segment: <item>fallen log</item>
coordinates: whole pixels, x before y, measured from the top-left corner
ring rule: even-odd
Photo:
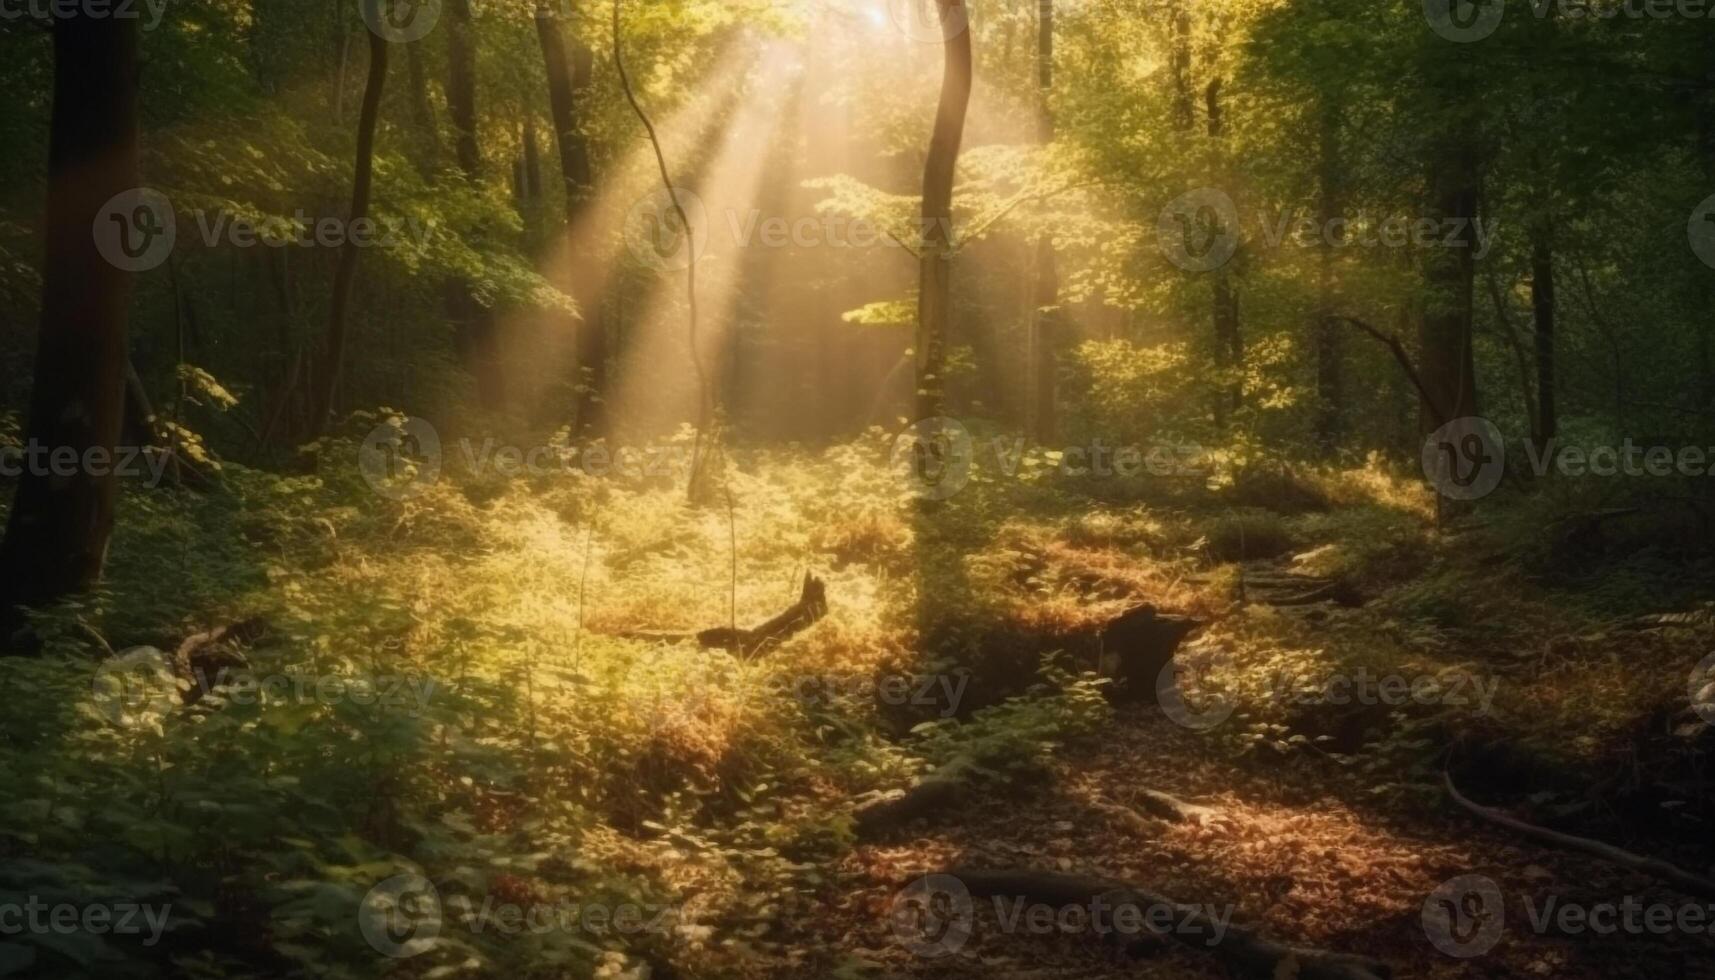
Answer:
[[[703,648],[726,649],[739,655],[748,657],[780,644],[813,625],[826,615],[828,610],[825,581],[806,571],[799,600],[779,614],[752,629],[735,629],[731,627],[717,627],[693,633],[653,631],[629,631],[613,634],[620,638],[670,644],[694,641]]]
[[[1052,906],[1090,906],[1099,898],[1108,908],[1129,905],[1145,908],[1169,908],[1177,911],[1174,928],[1137,937],[1170,939],[1194,950],[1212,954],[1240,975],[1258,978],[1294,977],[1300,980],[1389,980],[1392,974],[1389,966],[1371,958],[1285,945],[1268,939],[1248,927],[1217,923],[1206,914],[1203,905],[1186,905],[1144,888],[1102,877],[1026,870],[956,870],[946,873],[964,884],[973,897],[999,897]]]
[[[1691,873],[1667,862],[1637,854],[1596,840],[1555,831],[1517,819],[1471,801],[1458,790],[1449,773],[1444,772],[1444,784],[1451,798],[1464,809],[1483,820],[1557,848],[1588,854],[1629,870],[1653,877],[1687,894],[1715,899],[1715,880]]]

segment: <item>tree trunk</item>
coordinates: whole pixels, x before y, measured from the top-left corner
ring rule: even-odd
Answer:
[[[127,323],[133,276],[104,259],[92,231],[102,219],[141,218],[141,212],[102,215],[105,202],[139,185],[137,20],[84,14],[60,19],[53,28],[55,70],[47,184],[41,318],[26,436],[27,445],[111,459],[123,420]],[[68,476],[27,469],[20,480],[0,552],[0,620],[18,605],[35,605],[84,590],[100,579],[113,524],[116,483],[109,467],[79,466]],[[120,244],[129,249],[136,233],[155,234],[139,225],[120,225]]]
[[[534,202],[540,199],[542,190],[540,155],[534,117],[525,119],[522,136],[522,153],[521,198],[526,202]]]
[[[925,167],[921,216],[923,237],[920,259],[920,286],[916,346],[917,418],[926,420],[942,413],[945,384],[945,345],[951,318],[952,197],[957,165],[973,83],[973,49],[964,0],[937,0],[939,18],[944,35],[944,74],[935,123]]]
[[[1195,126],[1194,103],[1190,74],[1192,61],[1191,44],[1191,21],[1189,12],[1182,7],[1173,12],[1170,62],[1173,91],[1174,123],[1176,131],[1190,133]]]
[[[348,336],[350,302],[360,250],[349,236],[340,251],[333,287],[329,330],[322,364],[316,380],[315,398],[312,405],[311,424],[317,436],[325,430],[333,412],[335,396],[343,369]],[[347,227],[368,216],[373,172],[374,143],[381,99],[386,79],[389,43],[377,32],[369,31],[370,62],[360,117],[354,168],[353,195]]]
[[[1557,435],[1555,348],[1556,320],[1556,293],[1551,233],[1545,221],[1532,230],[1532,302],[1534,314],[1537,379],[1537,438],[1545,444]]]
[[[417,130],[421,146],[416,154],[419,170],[426,178],[431,178],[439,167],[440,146],[433,112],[428,95],[428,84],[420,48],[413,42],[406,46],[411,115],[413,126]]]
[[[449,114],[454,132],[455,154],[459,167],[468,179],[475,180],[480,176],[482,165],[480,149],[477,141],[476,98],[476,53],[472,10],[470,0],[448,0],[448,83],[446,93]]]
[[[1212,306],[1216,364],[1223,376],[1224,391],[1219,394],[1216,415],[1217,424],[1224,427],[1231,413],[1239,410],[1243,403],[1243,365],[1244,353],[1240,322],[1239,300],[1227,266],[1223,265],[1213,271]],[[1224,79],[1217,77],[1206,88],[1207,131],[1218,160],[1224,137],[1224,117],[1221,97]]]
[[[447,101],[454,134],[456,160],[465,179],[473,185],[481,183],[483,166],[477,135],[476,84],[476,52],[471,0],[449,0]],[[447,309],[455,328],[455,341],[463,363],[475,380],[478,403],[491,410],[503,407],[506,396],[500,363],[496,315],[477,298],[471,283],[458,279],[447,285]]]
[[[1035,387],[1033,434],[1040,443],[1054,440],[1057,428],[1057,409],[1058,353],[1062,343],[1057,260],[1050,231],[1042,231],[1038,237],[1035,256],[1036,276],[1032,314]],[[1050,100],[1053,84],[1054,28],[1054,0],[1039,0],[1038,32],[1039,104],[1039,141],[1045,146],[1052,142],[1055,135]]]
[[[564,196],[565,219],[568,232],[578,223],[595,193],[588,140],[580,128],[578,114],[580,93],[587,92],[593,75],[593,53],[581,41],[573,38],[569,59],[563,29],[546,6],[537,15],[537,29],[545,63],[555,147],[558,152]],[[575,416],[578,433],[587,438],[598,438],[605,430],[606,365],[608,354],[600,283],[580,267],[580,255],[567,255],[572,293],[579,303],[582,320],[576,330],[578,383]]]
[[[1337,325],[1330,319],[1336,311],[1334,277],[1335,241],[1330,239],[1340,208],[1340,157],[1339,130],[1340,110],[1331,97],[1324,95],[1321,100],[1318,181],[1319,218],[1323,232],[1319,259],[1318,314],[1312,329],[1316,360],[1316,386],[1318,401],[1315,423],[1316,442],[1324,458],[1331,458],[1338,450],[1344,427],[1344,399],[1340,336]]]
[[[1456,137],[1444,140],[1432,161],[1429,179],[1431,216],[1439,221],[1459,221],[1460,235],[1447,246],[1432,250],[1425,263],[1428,294],[1420,331],[1420,369],[1427,394],[1422,407],[1420,427],[1426,434],[1453,420],[1478,414],[1472,330],[1475,260],[1471,226],[1476,217],[1477,167],[1475,151]]]

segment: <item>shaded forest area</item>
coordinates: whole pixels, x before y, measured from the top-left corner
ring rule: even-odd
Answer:
[[[1715,3],[1679,0],[0,0],[0,509],[0,977],[807,977],[1712,978],[1715,962]]]

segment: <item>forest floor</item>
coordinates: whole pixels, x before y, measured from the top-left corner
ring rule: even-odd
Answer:
[[[859,847],[841,862],[842,886],[805,940],[810,948],[839,949],[896,976],[1221,977],[1233,975],[1195,939],[1121,951],[1097,936],[1082,908],[1032,929],[1013,900],[960,897],[926,923],[901,901],[901,883],[955,869],[1028,869],[1102,876],[1225,913],[1284,943],[1380,958],[1399,977],[1715,977],[1715,895],[1682,894],[1646,875],[1542,845],[1477,821],[1451,804],[1433,773],[1451,765],[1472,796],[1500,801],[1530,819],[1673,860],[1706,877],[1715,867],[1709,827],[1709,726],[1655,682],[1678,682],[1715,648],[1715,618],[1703,609],[1662,630],[1641,610],[1670,611],[1685,581],[1653,546],[1625,537],[1572,552],[1554,540],[1567,526],[1536,513],[1439,532],[1390,514],[1386,534],[1369,518],[1317,508],[1252,524],[1266,552],[1288,557],[1231,563],[1198,595],[1177,594],[1134,578],[1128,598],[1203,612],[1213,621],[1180,652],[1193,660],[1217,650],[1219,669],[1292,677],[1272,691],[1237,680],[1224,691],[1234,718],[1203,731],[1177,723],[1153,702],[1121,708],[1107,728],[1057,754],[1036,779],[978,788],[959,807]],[[1271,608],[1255,586],[1235,600],[1235,574],[1274,576],[1284,567],[1321,569],[1353,587],[1349,601]],[[1504,908],[1492,938],[1449,931],[1428,910],[1437,894],[1460,894],[1474,875],[1496,885]],[[1059,554],[1082,568],[1134,569],[1140,562],[1136,545],[1086,541]],[[1201,551],[1219,553],[1234,512],[1195,498],[1180,516],[1202,532]],[[1442,679],[1425,698],[1361,692],[1369,678]],[[1154,790],[1208,809],[1194,820],[1162,818],[1143,797]],[[1623,910],[1616,928],[1556,917],[1566,907]],[[1095,504],[1078,525],[1121,526],[1136,509]],[[952,920],[968,924],[968,938],[946,938]],[[1691,568],[1688,580],[1708,586],[1707,568]],[[1655,578],[1655,602],[1633,591]],[[1326,687],[1332,675],[1355,682],[1351,688]]]
[[[453,451],[440,478],[403,495],[375,494],[354,470],[355,442],[331,440],[317,475],[284,478],[228,467],[222,493],[128,492],[105,594],[40,618],[46,656],[0,659],[12,707],[0,730],[0,851],[32,893],[170,898],[180,911],[163,942],[145,949],[107,937],[0,942],[0,960],[62,973],[397,976],[1223,976],[1223,965],[1191,942],[1126,956],[1074,923],[1070,935],[1037,935],[983,897],[970,902],[969,937],[925,950],[901,891],[924,876],[959,868],[1059,871],[1116,878],[1253,926],[1280,942],[1381,958],[1400,977],[1715,977],[1711,923],[1608,934],[1560,917],[1539,930],[1532,917],[1637,901],[1675,917],[1715,901],[1479,823],[1446,799],[1444,770],[1480,803],[1710,873],[1712,723],[1692,708],[1695,670],[1715,647],[1708,562],[1677,517],[1643,514],[1589,531],[1580,517],[1604,503],[1551,488],[1438,526],[1426,492],[1377,465],[1231,481],[1067,477],[1050,463],[979,474],[954,498],[926,505],[902,492],[878,434],[818,453],[735,453],[714,503],[686,507],[682,482],[642,474],[463,472]],[[102,645],[133,659],[211,625],[256,616],[269,626],[237,651],[242,672],[285,678],[430,681],[412,703],[379,703],[283,686],[243,699],[224,681],[193,703],[103,701]],[[1216,719],[1192,728],[1148,696],[1111,706],[1100,663],[1058,645],[1142,603],[1204,624],[1180,646],[1187,705]],[[781,645],[750,657],[624,635],[759,623],[792,603],[806,569],[827,581],[828,615]],[[1460,959],[1438,949],[1424,912],[1445,883],[1475,874],[1500,890],[1506,926],[1490,951]],[[948,765],[966,767],[956,799],[901,825],[865,833],[853,809]],[[382,880],[432,882],[433,923],[395,921],[381,947],[367,924]],[[561,914],[542,928],[494,923],[495,906],[578,910],[629,905],[659,912],[629,930]],[[1196,821],[1151,817],[1147,790],[1209,807]]]

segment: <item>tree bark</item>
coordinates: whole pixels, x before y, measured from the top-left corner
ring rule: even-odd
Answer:
[[[349,308],[360,250],[348,236],[339,255],[333,288],[329,330],[321,368],[318,373],[311,417],[315,435],[324,432],[333,412],[335,396],[343,369],[349,331]],[[372,183],[375,136],[381,99],[386,79],[389,43],[379,33],[369,31],[370,64],[359,121],[358,140],[355,155],[353,193],[348,226],[368,217]]]
[[[85,13],[56,21],[53,31],[55,74],[50,136],[40,328],[26,436],[28,446],[105,454],[110,461],[123,419],[127,324],[133,276],[105,260],[92,233],[106,201],[139,185],[137,20],[94,16]],[[100,579],[113,524],[116,486],[114,474],[96,475],[94,466],[78,466],[69,477],[28,471],[21,477],[0,551],[0,621],[17,605],[36,605],[86,589]],[[136,229],[120,229],[128,244]]]
[[[953,188],[973,82],[973,49],[964,0],[936,0],[944,38],[944,74],[936,118],[925,166],[921,216],[923,239],[920,257],[920,284],[916,346],[917,418],[926,420],[942,413],[945,387],[945,346],[951,318],[952,204]]]

